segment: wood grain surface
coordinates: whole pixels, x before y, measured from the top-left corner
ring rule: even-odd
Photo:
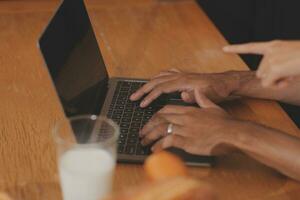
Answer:
[[[54,1],[12,1],[0,1],[0,190],[7,191],[14,195],[21,195],[23,199],[60,199],[56,162],[55,148],[51,136],[51,130],[55,122],[63,119],[63,113],[54,89],[37,47],[37,39],[60,2]],[[193,0],[91,0],[87,2],[90,15],[110,76],[123,76],[145,78],[149,78],[162,70],[175,67],[186,71],[201,72],[220,72],[228,70],[247,70],[246,66],[237,55],[225,55],[220,49],[226,44],[225,40]],[[211,183],[221,198],[233,200],[238,199],[248,200],[253,199],[279,199],[283,200],[300,199],[300,185],[269,168],[264,166],[242,154],[233,154],[219,157],[214,167],[210,168],[190,168],[190,172],[193,176]],[[299,135],[299,131],[283,110],[275,102],[249,99],[229,103],[225,106],[228,111],[237,117],[251,120],[274,127],[295,135]],[[143,168],[139,165],[118,164],[116,171],[114,189],[117,191],[140,183],[143,179]]]

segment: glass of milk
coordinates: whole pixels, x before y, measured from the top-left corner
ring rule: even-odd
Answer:
[[[79,116],[70,118],[69,121],[57,123],[53,132],[54,138],[57,148],[58,165],[61,185],[64,200],[100,200],[108,194],[111,190],[114,171],[116,163],[116,156],[117,140],[119,136],[119,127],[111,120],[104,117],[92,115],[87,115],[85,116]]]

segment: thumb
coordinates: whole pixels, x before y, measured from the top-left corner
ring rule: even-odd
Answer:
[[[181,93],[181,97],[184,102],[189,103],[195,103],[194,93],[193,91],[187,92],[189,91],[184,91]]]
[[[195,99],[198,105],[203,108],[216,108],[221,109],[220,107],[213,102],[202,93],[197,90],[195,90]]]

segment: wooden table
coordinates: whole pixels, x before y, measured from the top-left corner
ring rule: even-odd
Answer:
[[[43,64],[37,45],[37,39],[58,5],[57,1],[12,1],[0,1],[0,179],[0,190],[6,190],[12,192],[21,191],[26,199],[51,199],[37,197],[35,191],[45,194],[50,191],[54,191],[53,196],[59,195],[55,150],[50,131],[55,121],[63,118],[63,113],[46,69]],[[229,70],[246,70],[246,66],[237,56],[222,54],[221,47],[227,43],[222,36],[194,1],[190,0],[92,0],[87,2],[90,14],[97,37],[99,43],[111,76],[124,76],[148,78],[162,70],[174,67],[187,71],[202,72],[219,72]],[[222,199],[265,199],[300,199],[300,185],[276,172],[241,154],[218,157],[215,168],[190,168],[190,172],[193,176],[211,183]],[[237,117],[256,121],[285,131],[291,134],[299,134],[298,130],[289,118],[275,102],[249,99],[241,100],[225,107],[228,111]],[[126,187],[139,184],[143,178],[143,171],[141,165],[129,165],[121,164],[117,166],[115,181],[115,191]]]

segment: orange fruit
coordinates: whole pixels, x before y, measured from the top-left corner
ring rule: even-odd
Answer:
[[[162,152],[154,153],[148,157],[145,161],[144,166],[145,171],[149,179],[154,181],[163,180],[167,179],[171,177],[183,176],[187,175],[187,169],[184,162],[178,157],[175,155],[169,152],[165,151],[160,151]]]
[[[0,200],[12,200],[10,196],[6,193],[2,192],[0,192]]]

